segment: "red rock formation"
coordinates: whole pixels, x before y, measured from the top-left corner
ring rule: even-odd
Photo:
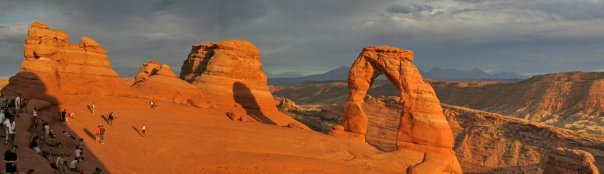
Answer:
[[[344,130],[363,140],[367,132],[368,120],[362,108],[363,100],[377,75],[384,74],[396,86],[400,93],[402,110],[396,143],[399,149],[404,148],[424,152],[424,161],[410,168],[408,173],[443,173],[447,172],[462,173],[453,150],[453,136],[447,121],[444,116],[439,101],[430,85],[424,82],[416,67],[411,62],[413,58],[413,52],[408,50],[385,46],[366,47],[353,64],[349,72],[348,82],[350,91],[342,123]]]
[[[279,99],[279,104],[277,106],[283,110],[287,111],[294,110],[299,111],[303,111],[304,109],[292,101],[284,97],[281,97],[280,101]]]
[[[208,108],[212,106],[200,100],[205,98],[201,92],[201,90],[195,86],[181,79],[177,78],[168,65],[159,63],[154,61],[144,63],[135,78],[135,82],[131,88],[138,92],[139,96],[144,98],[181,104],[191,104],[200,107]]]
[[[167,64],[159,64],[159,63],[155,61],[151,61],[143,64],[143,65],[137,74],[135,78],[135,81],[141,81],[145,80],[151,76],[157,75],[161,75],[169,77],[172,77],[176,78],[176,76],[171,69]]]
[[[234,114],[246,114],[263,123],[274,124],[285,126],[297,121],[277,110],[275,101],[267,85],[267,78],[263,70],[259,52],[255,45],[247,41],[241,40],[228,40],[223,42],[208,42],[194,45],[183,65],[181,69],[180,78],[185,80],[200,88],[204,94],[211,95],[206,97],[211,103],[219,107],[233,108]]]
[[[536,76],[524,81],[513,83],[482,84],[462,82],[436,82],[432,84],[442,102],[445,103],[498,113],[541,122],[564,128],[592,133],[596,135],[600,135],[604,133],[604,121],[601,119],[604,112],[604,73],[600,72],[569,72],[565,73],[548,74]]]
[[[82,36],[80,44],[69,44],[67,34],[60,30],[52,30],[44,24],[40,22],[34,22],[28,31],[27,39],[25,40],[24,51],[25,60],[22,62],[20,72],[14,76],[10,78],[9,85],[4,88],[2,92],[5,95],[12,96],[18,94],[23,94],[25,98],[35,98],[48,101],[55,105],[65,100],[64,95],[116,95],[129,96],[130,92],[121,80],[118,75],[111,67],[105,51],[97,42],[90,38]]]
[[[477,173],[592,173],[599,173],[597,166],[604,167],[604,139],[599,137],[558,128],[540,123],[498,114],[449,105],[443,105],[446,116],[457,139],[455,149],[464,172]]]
[[[594,163],[595,159],[590,153],[581,150],[577,150],[562,148],[556,148],[550,156],[548,163],[545,165],[549,166],[544,170],[544,173],[561,174],[599,174],[598,169]]]

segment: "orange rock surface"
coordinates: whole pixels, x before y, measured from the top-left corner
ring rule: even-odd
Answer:
[[[19,73],[11,78],[9,83],[1,93],[10,97],[22,93],[27,100],[28,110],[18,118],[16,143],[21,147],[19,151],[19,170],[24,172],[33,169],[41,174],[54,172],[43,157],[26,148],[32,136],[40,134],[41,128],[31,128],[31,106],[39,107],[39,117],[48,121],[64,146],[51,149],[47,145],[42,145],[45,151],[53,150],[52,162],[58,152],[67,152],[71,155],[77,143],[59,132],[64,130],[85,141],[85,160],[78,166],[87,173],[100,166],[107,173],[462,173],[450,147],[441,147],[443,134],[434,134],[442,130],[417,130],[431,128],[441,128],[438,115],[431,115],[434,111],[430,102],[438,102],[437,98],[419,99],[417,93],[430,87],[422,83],[419,74],[406,75],[417,71],[409,61],[400,62],[413,68],[400,72],[399,76],[386,73],[390,77],[400,77],[397,84],[412,82],[401,86],[414,91],[404,91],[407,98],[415,101],[400,105],[411,112],[401,118],[413,117],[400,122],[416,124],[410,127],[401,126],[401,132],[411,134],[402,138],[400,132],[397,138],[398,151],[384,152],[364,142],[307,131],[307,126],[278,111],[273,98],[267,86],[258,50],[254,45],[246,41],[228,41],[195,45],[184,64],[180,76],[183,80],[176,78],[168,66],[153,62],[145,63],[134,79],[121,79],[112,69],[104,50],[91,38],[82,38],[81,44],[69,44],[65,32],[50,29],[42,23],[36,22],[31,26],[25,46],[25,57]],[[98,124],[107,128],[104,144],[95,143],[93,132]],[[58,112],[64,109],[75,114],[67,124],[58,123]],[[105,116],[112,111],[117,117],[110,126]],[[149,99],[158,100],[158,108],[149,108]],[[377,55],[389,55],[394,52],[385,53],[380,49],[374,50]],[[147,131],[145,135],[139,130],[144,123]],[[93,113],[87,106],[92,103],[96,105]],[[427,137],[433,137],[436,141],[429,141]],[[129,81],[135,81],[128,89]],[[367,62],[374,61],[369,56]],[[251,122],[260,122],[268,124],[257,124]]]
[[[168,65],[159,63],[154,61],[144,63],[135,78],[135,83],[130,87],[138,92],[138,96],[152,100],[169,102],[181,104],[191,104],[196,106],[209,108],[210,106],[202,102],[198,102],[204,97],[199,88],[181,79],[177,78]]]
[[[547,125],[540,123],[498,114],[475,110],[457,106],[444,105],[445,113],[457,139],[455,150],[465,172],[478,173],[583,173],[595,174],[600,173],[597,166],[604,167],[604,138],[587,134],[580,134],[576,132]]]
[[[416,67],[411,62],[414,56],[412,51],[386,46],[365,47],[350,69],[348,78],[349,94],[342,122],[345,131],[350,132],[355,136],[363,138],[367,132],[368,120],[362,108],[364,99],[374,80],[378,75],[383,74],[400,90],[400,104],[403,109],[400,120],[396,143],[399,149],[412,149],[425,152],[424,159],[421,163],[409,168],[409,173],[462,173],[452,148],[454,142],[452,133],[447,121],[444,116],[439,101],[430,85],[424,82]]]
[[[40,22],[34,22],[29,29],[27,37],[25,40],[24,53],[25,60],[22,62],[20,72],[16,75],[10,78],[9,85],[3,88],[2,94],[9,96],[14,96],[18,94],[23,94],[25,98],[34,98],[43,99],[57,105],[65,100],[65,95],[87,95],[91,94],[100,95],[129,96],[131,94],[126,85],[124,85],[116,72],[112,69],[105,50],[93,39],[86,37],[82,37],[79,44],[69,44],[67,34],[60,30],[52,30],[47,26]],[[54,97],[48,97],[49,94]]]
[[[281,126],[286,126],[293,122],[297,124],[297,121],[277,110],[275,101],[267,85],[267,78],[263,70],[259,51],[254,44],[243,40],[229,40],[222,42],[208,42],[194,45],[183,65],[181,69],[180,78],[185,80],[200,88],[203,93],[212,96],[207,98],[212,105],[231,108],[235,107],[232,112],[239,114],[246,114],[263,123],[274,124]]]

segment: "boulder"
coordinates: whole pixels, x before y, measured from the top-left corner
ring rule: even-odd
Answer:
[[[152,100],[169,102],[181,104],[193,104],[195,99],[203,98],[201,91],[196,86],[192,85],[181,79],[177,78],[167,64],[159,64],[157,61],[145,62],[135,77],[135,83],[130,87],[139,93],[138,96]],[[198,101],[197,104],[201,104]]]
[[[281,97],[280,101],[279,99],[279,104],[277,106],[283,110],[288,111],[303,111],[304,109],[292,101],[284,97]]]

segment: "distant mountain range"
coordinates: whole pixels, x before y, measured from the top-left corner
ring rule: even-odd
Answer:
[[[527,79],[529,78],[516,73],[507,72],[503,72],[489,73],[477,68],[469,70],[447,69],[439,68],[435,68],[428,71],[421,71],[423,76],[434,80],[442,80],[465,81],[489,81],[493,80],[506,81],[514,81]]]
[[[437,80],[466,81],[516,81],[529,78],[516,73],[506,72],[489,73],[479,69],[464,70],[452,69],[435,68],[428,71],[420,71],[423,76],[430,79]],[[269,76],[268,83],[272,85],[300,85],[306,81],[318,81],[341,80],[346,80],[348,75],[349,67],[347,66],[342,66],[325,73],[305,76],[293,77],[281,77]],[[380,75],[379,79],[384,79],[384,77]]]
[[[334,69],[322,74],[318,74],[298,77],[280,78],[268,78],[268,83],[272,85],[299,85],[303,83],[305,81],[319,81],[340,80],[346,80],[347,78],[349,67],[345,66],[342,66],[335,69]]]

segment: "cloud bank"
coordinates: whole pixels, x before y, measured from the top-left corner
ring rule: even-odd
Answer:
[[[229,1],[219,0],[197,1],[144,0],[124,1],[51,1],[35,2],[0,1],[0,76],[7,76],[16,73],[22,57],[22,47],[27,28],[34,20],[42,21],[51,27],[64,30],[69,34],[71,42],[79,42],[80,36],[90,36],[106,48],[113,66],[123,76],[132,76],[144,61],[155,60],[171,65],[177,71],[194,43],[235,39],[246,39],[256,44],[262,55],[265,70],[274,73],[293,72],[318,73],[343,65],[350,65],[362,48],[371,45],[389,45],[414,50],[416,55],[416,64],[424,70],[437,67],[463,69],[480,68],[489,71],[503,71],[533,74],[581,70],[586,71],[604,69],[604,16],[604,4],[599,0],[579,0],[575,1],[547,0],[409,0],[405,1],[385,0],[364,1],[360,0],[302,1],[286,0]]]

